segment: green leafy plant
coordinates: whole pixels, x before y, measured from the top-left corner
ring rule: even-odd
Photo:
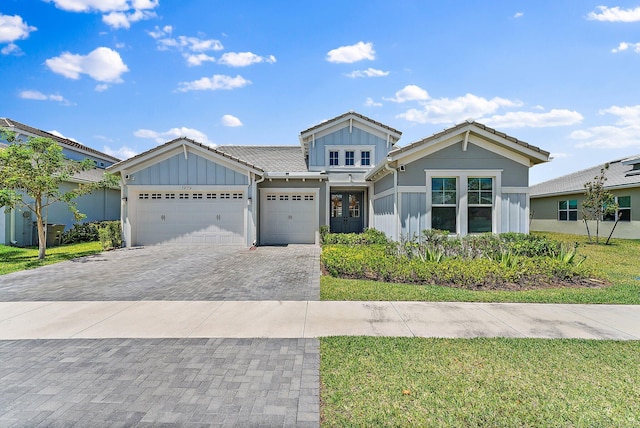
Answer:
[[[100,242],[104,250],[119,248],[122,246],[122,235],[121,226],[119,221],[112,221],[108,222],[103,222],[101,226],[98,229],[98,233]]]

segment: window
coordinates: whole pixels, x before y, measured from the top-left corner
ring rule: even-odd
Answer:
[[[489,177],[470,177],[468,180],[467,194],[468,198],[468,233],[479,233],[492,232],[493,187],[493,178]]]
[[[618,210],[614,213],[609,214],[604,216],[603,221],[615,221],[617,217],[621,221],[631,221],[631,196],[616,196],[615,201],[618,205]]]
[[[158,193],[151,193],[151,199],[162,199],[162,194]]]
[[[359,218],[360,216],[360,201],[357,195],[351,194],[349,194],[349,217],[352,218]]]
[[[165,195],[165,199],[175,199],[175,193],[166,193]]]
[[[432,229],[445,230],[455,234],[457,230],[456,216],[457,208],[457,182],[456,178],[450,177],[440,178],[442,177],[434,177],[431,179],[432,195],[432,208],[431,213]]]
[[[577,200],[565,200],[558,202],[558,220],[563,221],[577,221],[578,208],[578,204]]]
[[[354,166],[355,156],[355,152],[353,151],[345,151],[345,165],[348,166]]]
[[[338,166],[339,164],[339,152],[337,151],[331,151],[330,150],[329,155],[330,166]]]
[[[140,193],[139,195],[139,199],[149,199],[149,194],[147,193]]]
[[[272,194],[268,194],[267,197],[267,201],[275,201],[276,199],[276,195]]]
[[[179,199],[189,199],[189,194],[187,193],[179,193],[178,196]]]
[[[192,197],[194,199],[203,199],[203,194],[201,193],[194,193]]]
[[[331,196],[331,217],[334,218],[338,217],[342,217],[342,194],[334,194],[332,195]]]
[[[361,154],[361,166],[370,166],[370,152],[368,151],[362,151]]]

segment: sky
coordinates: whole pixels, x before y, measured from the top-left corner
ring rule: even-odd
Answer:
[[[605,162],[640,154],[640,1],[541,0],[529,1],[507,0],[286,1],[140,0],[0,0],[0,115],[81,143],[124,160],[182,135],[209,145],[297,145],[300,131],[349,111],[355,111],[403,132],[399,145],[407,145],[468,119],[475,120],[551,153],[553,161],[530,169],[531,185]]]

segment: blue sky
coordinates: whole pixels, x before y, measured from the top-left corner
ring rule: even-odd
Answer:
[[[640,153],[640,1],[539,0],[529,1],[288,1],[132,0],[2,0],[0,7],[0,92],[4,95],[0,115],[58,134],[124,159],[182,135],[210,144],[297,145],[299,132],[351,109],[404,132],[399,144],[403,146],[470,118],[551,152],[555,160],[530,170],[532,184],[607,161]]]

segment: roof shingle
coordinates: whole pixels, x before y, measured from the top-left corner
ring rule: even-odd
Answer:
[[[307,172],[308,170],[301,147],[297,146],[233,146],[218,146],[217,149],[232,156],[243,160],[258,167],[267,172]]]

